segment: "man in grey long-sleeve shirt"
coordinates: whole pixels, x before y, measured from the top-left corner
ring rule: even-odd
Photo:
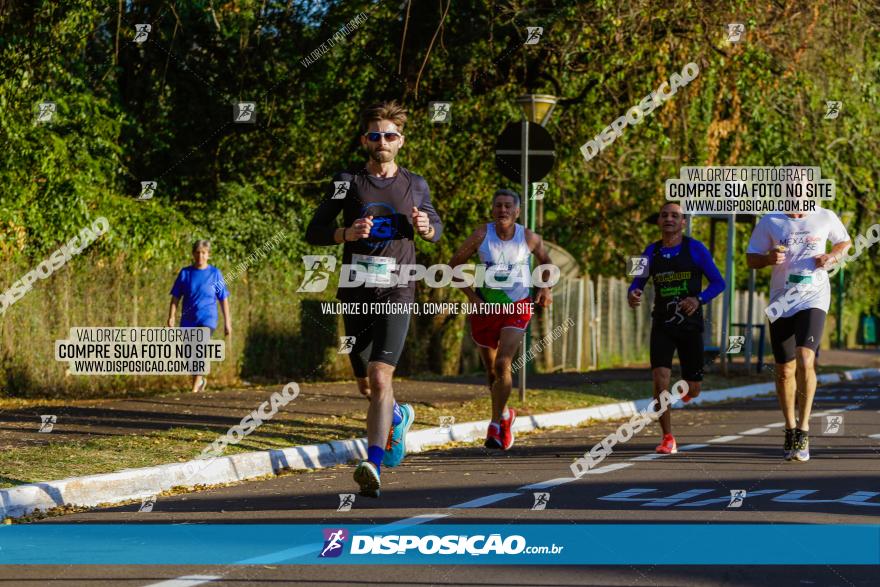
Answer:
[[[357,171],[336,174],[324,200],[317,209],[306,231],[306,240],[313,245],[334,245],[343,243],[343,270],[354,266],[365,284],[355,287],[339,287],[336,298],[344,302],[364,303],[375,302],[409,303],[414,301],[415,282],[410,280],[404,288],[393,285],[395,268],[415,263],[415,236],[436,243],[440,238],[442,223],[431,202],[429,189],[425,179],[396,164],[394,160],[404,141],[402,130],[406,120],[406,111],[394,101],[371,105],[361,114],[361,144],[370,157],[365,167]],[[405,454],[405,436],[414,419],[414,409],[408,404],[397,405],[393,398],[392,377],[404,345],[410,319],[409,313],[384,314],[343,314],[346,336],[355,338],[350,358],[360,392],[370,400],[367,422],[368,458],[359,464],[353,475],[363,495],[379,497],[381,465],[397,466]],[[343,226],[336,225],[340,211],[343,215]]]

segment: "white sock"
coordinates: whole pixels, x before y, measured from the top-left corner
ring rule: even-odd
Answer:
[[[508,420],[510,417],[510,413],[507,407],[506,406],[502,414],[502,420]]]

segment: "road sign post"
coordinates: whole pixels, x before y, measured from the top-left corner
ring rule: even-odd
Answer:
[[[529,176],[529,161],[528,157],[529,137],[529,123],[524,120],[520,123],[521,129],[521,144],[520,148],[521,154],[521,188],[520,195],[525,200],[520,202],[523,215],[523,225],[528,227],[529,195],[528,186]],[[523,340],[521,347],[521,367],[519,373],[519,389],[520,401],[525,403],[525,394],[527,371],[527,350],[531,342],[530,329],[531,320],[525,330]]]
[[[529,216],[530,196],[529,182],[542,180],[552,168],[555,161],[555,144],[549,132],[539,124],[523,120],[517,123],[509,123],[500,135],[496,145],[496,164],[501,174],[511,180],[521,184],[521,199],[520,206],[523,226],[530,227]],[[519,375],[519,384],[520,400],[525,401],[527,351],[531,337],[530,327],[526,327],[523,345],[521,349],[522,363]]]

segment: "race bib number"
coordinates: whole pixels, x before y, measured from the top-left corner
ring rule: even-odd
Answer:
[[[794,287],[801,289],[811,289],[813,286],[813,274],[788,274],[785,283],[785,290]]]
[[[499,263],[490,266],[494,273],[494,277],[496,281],[501,281],[505,282],[509,279],[514,267],[513,264]]]
[[[531,285],[531,278],[528,264],[512,263],[496,263],[487,267],[486,274],[486,281],[490,287],[502,288],[507,289],[514,288],[520,285],[527,287]]]
[[[379,286],[391,286],[392,282],[391,277],[392,272],[396,269],[396,260],[392,257],[388,257],[352,254],[352,269],[355,273],[356,279],[363,279],[364,285]]]

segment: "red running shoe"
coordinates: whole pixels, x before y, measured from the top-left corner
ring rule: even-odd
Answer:
[[[516,411],[512,408],[508,408],[509,414],[509,418],[505,420],[503,418],[500,424],[501,430],[502,449],[506,451],[510,449],[514,444],[515,436],[512,429],[516,416]]]
[[[500,449],[503,447],[503,443],[501,429],[498,425],[491,423],[488,428],[487,435],[484,445],[486,448],[495,449]]]
[[[661,444],[656,447],[655,452],[661,454],[673,454],[677,453],[677,445],[675,440],[672,434],[665,434],[662,439]]]

